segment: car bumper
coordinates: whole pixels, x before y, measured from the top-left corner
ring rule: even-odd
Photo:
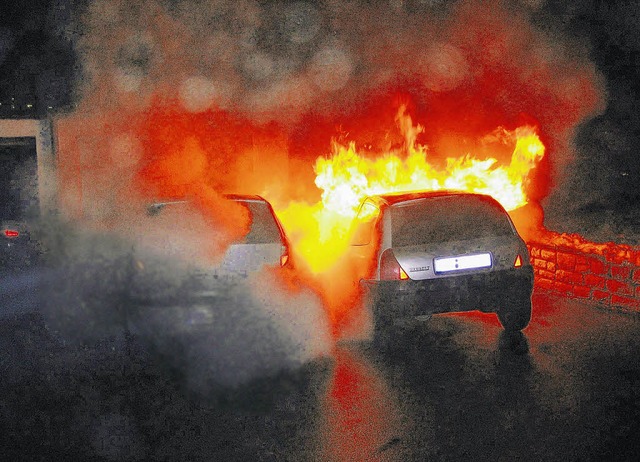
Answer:
[[[409,280],[403,281],[382,281],[364,280],[362,283],[376,311],[384,311],[386,315],[394,317],[425,315],[439,313],[479,310],[487,312],[493,312],[525,297],[530,298],[533,290],[533,268],[529,266],[504,270],[461,275],[418,281]]]

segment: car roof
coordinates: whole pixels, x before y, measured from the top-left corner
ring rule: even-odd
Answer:
[[[381,194],[370,196],[366,199],[371,199],[378,205],[384,205],[391,206],[402,203],[421,199],[451,196],[474,196],[487,197],[486,195],[456,190],[445,190],[413,191]]]
[[[262,196],[256,195],[252,195],[230,194],[226,194],[223,196],[227,199],[237,201],[251,201],[268,202]]]
[[[245,201],[264,202],[268,202],[262,196],[256,195],[229,194],[224,194],[223,197],[226,199],[236,201]],[[179,198],[175,198],[169,199],[159,200],[149,203],[149,206],[161,206],[175,204],[189,203],[190,202],[189,198],[181,197]]]

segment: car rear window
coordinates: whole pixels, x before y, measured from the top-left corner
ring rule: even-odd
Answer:
[[[514,232],[507,214],[498,203],[487,197],[469,196],[462,195],[421,199],[409,203],[397,204],[391,207],[392,240],[393,246],[404,246],[464,240],[495,236],[512,235]]]
[[[251,227],[249,232],[245,237],[243,242],[249,244],[272,243],[281,243],[282,241],[280,230],[276,222],[272,212],[267,203],[256,201],[238,201],[238,203],[244,206],[249,210],[251,217]]]
[[[265,202],[252,200],[235,200],[239,205],[243,206],[249,211],[251,222],[251,226],[249,231],[240,242],[247,244],[283,243],[283,239],[278,225],[269,205]],[[147,208],[149,216],[155,216],[161,213],[166,206],[177,207],[184,207],[188,206],[188,201],[177,201],[173,202],[169,202],[153,204]]]

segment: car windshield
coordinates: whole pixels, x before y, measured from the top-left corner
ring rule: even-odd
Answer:
[[[462,195],[419,199],[408,203],[396,204],[390,208],[392,229],[392,246],[405,246],[466,240],[494,236],[510,235],[514,232],[507,214],[497,203],[488,198],[480,196],[467,196]]]

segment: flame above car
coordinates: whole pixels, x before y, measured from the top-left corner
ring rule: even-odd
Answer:
[[[404,145],[398,149],[377,153],[373,157],[366,151],[360,152],[355,142],[344,144],[334,141],[331,156],[317,158],[315,166],[315,184],[323,191],[320,203],[309,205],[294,203],[276,210],[290,236],[299,236],[293,242],[294,250],[306,263],[313,272],[327,271],[340,257],[349,243],[351,226],[362,200],[367,196],[402,191],[451,189],[491,195],[509,211],[527,204],[527,181],[529,173],[536,167],[545,154],[545,147],[538,134],[536,126],[526,125],[510,131],[500,127],[480,141],[485,145],[501,149],[510,148],[511,154],[507,162],[501,162],[495,157],[475,157],[472,152],[446,158],[444,165],[440,166],[430,160],[428,146],[417,143],[417,137],[426,130],[423,126],[414,124],[405,107],[401,105],[396,117],[396,122],[404,137]]]

